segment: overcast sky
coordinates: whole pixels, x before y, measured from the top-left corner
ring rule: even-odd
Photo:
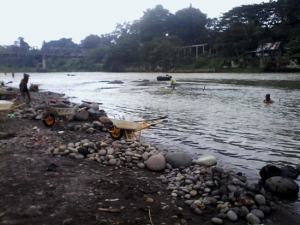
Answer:
[[[191,3],[194,8],[198,8],[210,18],[217,17],[233,8],[233,7],[250,4],[256,4],[264,2],[268,2],[268,0],[0,0],[0,45],[12,45],[19,37],[23,37],[25,41],[31,46],[37,46],[39,49],[44,41],[58,40],[62,38],[72,38],[73,41],[78,44],[90,34],[98,35],[110,33],[114,30],[117,23],[130,22],[140,19],[143,15],[144,10],[151,9],[160,4],[172,13],[187,7],[189,7]]]

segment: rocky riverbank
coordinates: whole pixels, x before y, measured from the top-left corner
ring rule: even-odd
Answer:
[[[32,93],[33,99],[31,104],[18,109],[15,117],[7,118],[5,122],[0,122],[1,132],[6,134],[0,142],[1,148],[0,155],[1,159],[0,196],[0,223],[5,224],[248,224],[297,224],[300,216],[283,208],[284,202],[263,190],[259,182],[247,182],[246,174],[230,171],[230,165],[221,168],[213,157],[194,159],[187,154],[170,152],[166,149],[160,149],[148,143],[132,140],[125,140],[115,141],[111,139],[99,121],[93,123],[89,116],[86,120],[72,120],[65,127],[61,122],[49,128],[44,125],[41,120],[43,111],[40,107],[50,97],[63,97],[63,95],[52,93]],[[106,111],[92,109],[93,119],[99,111],[104,115]]]

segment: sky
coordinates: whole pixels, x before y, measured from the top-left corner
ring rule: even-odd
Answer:
[[[268,0],[0,0],[0,45],[11,45],[21,37],[32,47],[41,47],[44,40],[47,42],[54,40],[58,40],[62,38],[72,38],[74,43],[79,44],[88,36],[92,34],[97,35],[107,34],[114,31],[117,23],[130,22],[140,19],[146,10],[155,8],[156,5],[160,4],[166,9],[174,14],[179,10],[189,7],[191,3],[193,7],[198,9],[210,18],[219,17],[224,13],[229,11],[234,7],[251,4],[258,4],[264,2],[268,2]]]

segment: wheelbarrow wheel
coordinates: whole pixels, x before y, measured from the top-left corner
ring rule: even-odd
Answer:
[[[53,114],[47,114],[43,119],[43,124],[48,127],[50,127],[54,125],[55,123],[55,118]]]
[[[110,136],[115,140],[118,140],[122,138],[124,134],[124,130],[120,129],[115,126],[113,126],[109,131]]]

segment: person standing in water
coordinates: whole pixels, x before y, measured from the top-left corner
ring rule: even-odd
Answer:
[[[170,81],[171,83],[171,87],[174,91],[176,85],[176,81],[175,78],[171,77]]]
[[[263,103],[270,103],[271,104],[275,102],[270,98],[270,94],[268,94],[265,96],[265,100],[264,98]]]

